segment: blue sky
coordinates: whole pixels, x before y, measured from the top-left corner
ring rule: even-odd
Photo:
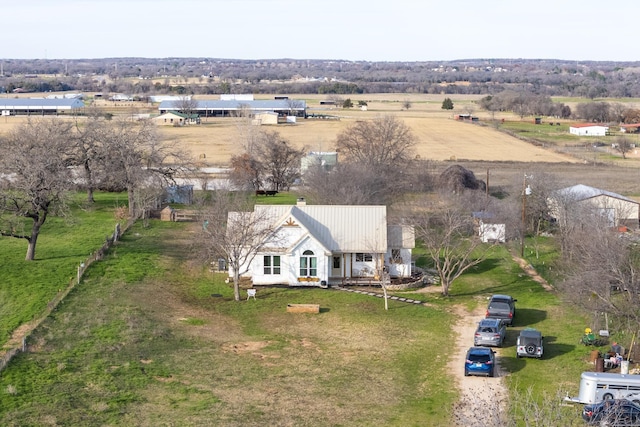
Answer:
[[[2,33],[5,39],[0,45],[0,58],[55,58],[59,59],[125,57],[190,57],[256,59],[284,58],[389,61],[432,61],[471,58],[548,58],[552,59],[632,61],[640,60],[640,54],[634,49],[639,34],[636,23],[640,10],[640,2],[636,0],[541,0],[535,1],[477,0],[125,0],[33,0],[11,2],[3,6]]]

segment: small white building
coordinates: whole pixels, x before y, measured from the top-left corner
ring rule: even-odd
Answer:
[[[186,114],[173,111],[170,111],[155,117],[152,119],[154,123],[158,125],[171,126],[178,126],[193,125],[200,123],[199,115],[195,114],[188,115]]]
[[[388,278],[411,277],[412,249],[416,246],[413,227],[387,224],[386,206],[308,205],[300,200],[297,205],[255,205],[254,214],[261,218],[271,218],[275,235],[260,250],[248,265],[242,266],[240,271],[247,271],[241,276],[251,278],[254,285],[265,285],[286,284],[292,286],[318,286],[381,281]],[[238,213],[230,212],[230,221]]]
[[[570,126],[569,130],[571,134],[579,136],[604,136],[609,135],[609,127],[604,125],[587,123],[583,123],[581,124],[574,124]]]
[[[259,126],[262,125],[278,125],[278,120],[279,114],[275,112],[269,111],[260,112],[255,114],[251,124]]]

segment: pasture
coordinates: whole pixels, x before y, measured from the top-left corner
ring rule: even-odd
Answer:
[[[354,122],[388,114],[397,116],[411,128],[417,139],[415,151],[420,158],[441,161],[466,159],[488,161],[539,162],[575,162],[572,157],[538,147],[501,132],[490,126],[479,126],[454,120],[456,114],[473,112],[484,123],[492,119],[517,120],[511,113],[504,113],[491,117],[485,112],[479,111],[475,102],[482,97],[469,95],[381,94],[343,95],[343,99],[350,97],[355,104],[361,100],[367,102],[367,112],[356,107],[349,109],[320,105],[320,100],[327,98],[319,95],[290,95],[291,98],[303,99],[308,103],[308,114],[323,114],[335,116],[338,120],[299,119],[297,124],[263,126],[258,129],[278,132],[294,146],[312,151],[334,151],[336,136]],[[248,120],[239,118],[202,118],[202,125],[182,127],[158,127],[163,138],[180,141],[194,156],[210,166],[227,166],[231,156],[241,153],[246,134],[258,130]],[[98,108],[125,117],[140,113],[157,114],[157,107],[141,102],[116,103],[100,100],[95,102]],[[0,122],[0,133],[24,121],[26,117],[4,117]],[[442,102],[447,95],[454,101],[454,110],[441,110]],[[410,109],[402,109],[406,100],[411,103]],[[218,96],[202,97],[195,99],[216,99]],[[255,99],[272,99],[266,96],[261,97]]]
[[[495,292],[511,293],[519,298],[518,324],[509,331],[508,344],[499,351],[512,376],[506,381],[512,391],[523,393],[531,386],[536,396],[561,390],[576,393],[579,373],[587,366],[589,350],[574,343],[584,325],[582,316],[561,309],[557,297],[523,275],[504,248],[497,249],[488,260],[461,278],[447,299],[436,293],[401,292],[397,295],[423,300],[423,306],[392,301],[387,312],[380,298],[330,289],[260,288],[256,300],[233,301],[233,292],[222,274],[211,273],[194,261],[191,245],[197,224],[151,221],[149,228],[136,223],[105,259],[92,265],[81,283],[28,340],[28,351],[18,355],[0,377],[0,420],[3,425],[193,425],[258,426],[267,425],[432,426],[451,425],[451,410],[458,394],[447,367],[456,306],[471,311],[486,304],[486,296]],[[543,361],[514,359],[515,329],[534,323],[550,337],[547,356]],[[319,314],[287,313],[289,303],[320,303]],[[571,417],[578,416],[577,408],[564,408]]]

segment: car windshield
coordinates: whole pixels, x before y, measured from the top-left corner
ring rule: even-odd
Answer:
[[[485,333],[495,333],[497,332],[495,328],[491,327],[481,327],[480,330],[480,332]]]
[[[468,356],[468,360],[472,362],[478,362],[485,363],[489,361],[490,359],[489,355],[485,354],[471,354]]]
[[[489,308],[492,309],[505,310],[509,310],[510,308],[509,304],[505,302],[496,301],[492,301],[494,302],[491,302]]]

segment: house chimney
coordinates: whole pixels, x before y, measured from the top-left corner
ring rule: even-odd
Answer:
[[[297,206],[304,206],[306,205],[306,201],[305,201],[304,197],[299,197],[297,200]]]

